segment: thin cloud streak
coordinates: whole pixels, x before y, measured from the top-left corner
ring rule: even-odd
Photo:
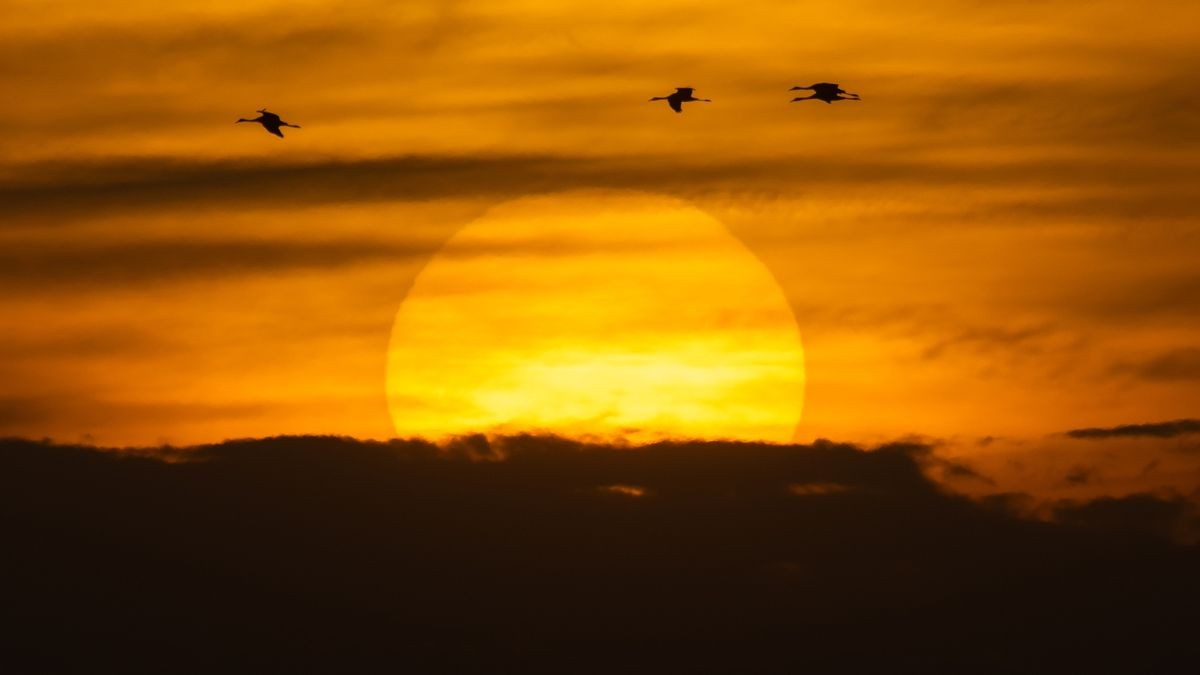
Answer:
[[[1074,429],[1064,432],[1068,436],[1076,439],[1089,440],[1116,438],[1136,438],[1140,437],[1163,438],[1171,438],[1200,433],[1200,420],[1194,419],[1181,419],[1164,422],[1120,425],[1111,427],[1097,427]]]
[[[851,158],[824,158],[818,163],[790,158],[699,163],[676,159],[525,156],[482,157],[402,156],[375,159],[278,164],[250,161],[192,162],[176,160],[121,160],[72,163],[59,162],[9,166],[1,170],[9,176],[23,176],[0,189],[0,214],[19,219],[182,205],[221,208],[258,204],[295,205],[361,201],[427,200],[487,196],[499,199],[543,192],[588,188],[623,188],[665,192],[695,197],[714,191],[744,189],[769,190],[785,193],[828,184],[969,186],[1037,186],[1050,179],[1073,186],[1168,189],[1200,166],[1194,162],[1168,163],[1153,161],[1101,166],[1090,160],[993,162],[962,166],[930,161],[897,161]]]

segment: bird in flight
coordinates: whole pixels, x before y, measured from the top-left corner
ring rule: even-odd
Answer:
[[[667,96],[650,98],[650,101],[666,100],[671,108],[677,113],[682,113],[682,104],[685,102],[711,102],[711,99],[700,99],[693,96],[694,87],[678,87],[675,92]]]
[[[300,128],[300,126],[284,122],[277,114],[269,112],[265,109],[261,109],[256,112],[260,113],[259,117],[252,119],[239,118],[235,123],[250,122],[255,122],[259,123],[269,132],[281,138],[285,137],[281,131],[282,127]]]
[[[851,94],[842,89],[839,84],[833,83],[822,82],[806,86],[797,86],[792,88],[791,91],[802,90],[810,90],[814,92],[810,96],[793,98],[792,102],[814,99],[823,101],[828,104],[838,100],[861,100],[858,94]]]

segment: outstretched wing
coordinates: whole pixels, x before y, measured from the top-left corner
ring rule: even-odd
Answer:
[[[688,87],[677,87],[676,90],[677,93],[683,96],[689,97],[693,95],[694,88]]]
[[[681,98],[676,97],[672,96],[667,99],[669,105],[675,112],[680,113],[682,112],[682,102]]]
[[[263,122],[262,124],[265,129],[269,132],[281,138],[284,137],[281,131],[280,124],[276,122],[272,123]]]

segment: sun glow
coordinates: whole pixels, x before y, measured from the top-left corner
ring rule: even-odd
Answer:
[[[768,270],[712,217],[676,199],[632,193],[579,192],[510,201],[458,232],[420,274],[395,319],[386,376],[389,404],[397,433],[437,438],[460,433],[538,431],[577,437],[621,438],[637,441],[674,437],[791,441],[803,404],[804,370],[803,355],[793,313]]]

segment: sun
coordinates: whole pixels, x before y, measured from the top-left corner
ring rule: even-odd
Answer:
[[[497,206],[458,232],[419,274],[396,316],[389,347],[386,380],[389,408],[397,434],[435,439],[470,433],[554,433],[570,437],[639,442],[668,438],[792,441],[800,418],[804,395],[804,356],[793,311],[768,269],[714,218],[677,198],[639,193],[587,191],[521,198]]]

